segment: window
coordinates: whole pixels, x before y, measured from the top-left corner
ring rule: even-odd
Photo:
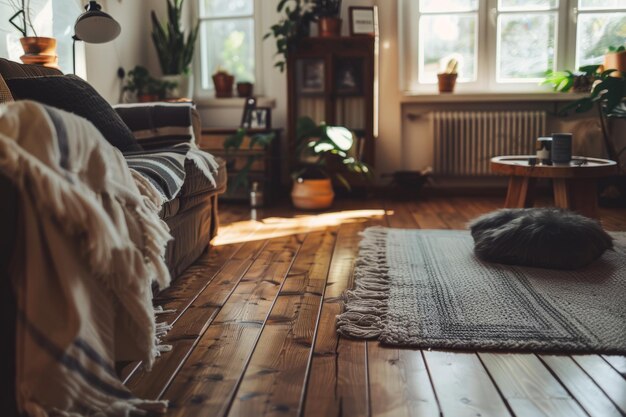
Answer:
[[[255,9],[254,0],[199,0],[200,44],[200,88],[206,91],[213,90],[212,74],[219,68],[225,69],[235,76],[236,81],[242,81],[255,82],[256,78],[255,22],[254,13]]]
[[[57,54],[59,58],[59,67],[65,73],[71,73],[73,68],[72,61],[72,45],[73,27],[76,19],[82,10],[80,1],[56,0],[30,1],[31,20],[38,36],[53,36],[57,41]],[[24,53],[19,41],[21,34],[8,22],[8,18],[15,13],[14,4],[21,4],[21,2],[13,0],[0,0],[0,47],[0,56],[19,62],[19,57]],[[30,28],[27,34],[32,35]]]
[[[458,61],[458,91],[534,91],[546,90],[538,85],[547,70],[575,69],[581,66],[601,63],[608,46],[618,46],[626,43],[626,0],[402,0],[399,12],[403,61],[402,65],[404,89],[411,91],[433,91],[437,72],[441,72],[452,57]]]

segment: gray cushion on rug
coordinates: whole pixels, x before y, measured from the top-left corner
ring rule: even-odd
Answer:
[[[577,269],[587,265],[599,258],[605,251],[613,247],[612,239],[595,220],[564,210],[552,208],[530,208],[526,209],[504,209],[492,212],[475,219],[470,226],[471,233],[475,243],[474,251],[477,257],[486,262],[557,269]]]

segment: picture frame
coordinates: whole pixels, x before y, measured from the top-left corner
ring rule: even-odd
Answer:
[[[361,94],[362,90],[363,70],[363,62],[359,58],[354,60],[338,60],[335,69],[335,89],[337,93],[344,94]]]
[[[263,130],[271,128],[271,107],[257,107],[251,111],[250,128],[253,129],[263,129]]]
[[[240,125],[241,128],[250,128],[251,126],[252,113],[256,106],[256,98],[252,97],[245,98],[245,102]]]
[[[323,59],[304,59],[297,61],[297,83],[299,92],[305,94],[310,94],[323,93],[325,90],[325,63]]]
[[[349,16],[350,36],[377,36],[377,25],[376,6],[369,7],[357,6],[351,6],[349,9]]]

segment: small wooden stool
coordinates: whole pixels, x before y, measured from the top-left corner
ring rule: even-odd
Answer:
[[[529,159],[535,156],[518,155],[516,156],[499,156],[491,159],[491,170],[495,173],[504,174],[510,176],[505,204],[505,208],[513,208],[532,207],[534,203],[533,194],[534,183],[536,178],[545,178],[552,179],[555,205],[560,208],[569,209],[591,218],[598,219],[597,192],[596,179],[618,174],[618,168],[615,161],[594,158],[574,157],[569,165],[529,165]]]

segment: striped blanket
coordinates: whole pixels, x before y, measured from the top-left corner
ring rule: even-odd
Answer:
[[[11,279],[14,284],[18,319],[16,325],[16,393],[19,412],[31,416],[124,416],[147,411],[165,412],[166,403],[138,399],[121,383],[114,370],[115,361],[140,359],[149,368],[161,349],[157,336],[164,328],[156,324],[151,285],[154,281],[162,288],[169,284],[170,277],[163,259],[166,244],[170,237],[167,227],[158,217],[160,197],[144,178],[131,172],[120,152],[108,144],[92,124],[77,116],[29,101],[0,105],[0,173],[10,179],[19,191],[20,225],[21,232],[12,261]]]
[[[195,144],[200,131],[198,115],[193,105],[186,103],[152,103],[147,104],[119,105],[114,108],[132,131],[139,143],[146,150],[141,152],[125,153],[125,157],[130,168],[136,171],[146,178],[159,192],[165,201],[170,201],[176,197],[180,191],[185,179],[186,169],[186,161],[192,161],[188,169],[199,169],[215,188],[215,178],[219,165],[211,154],[199,150]]]
[[[165,201],[171,201],[177,196],[181,189],[186,176],[185,163],[188,159],[193,162],[191,169],[199,169],[215,188],[216,184],[215,177],[219,166],[214,157],[210,154],[193,147],[192,143],[182,143],[164,149],[124,154],[128,166],[139,173],[151,183],[159,192]]]

